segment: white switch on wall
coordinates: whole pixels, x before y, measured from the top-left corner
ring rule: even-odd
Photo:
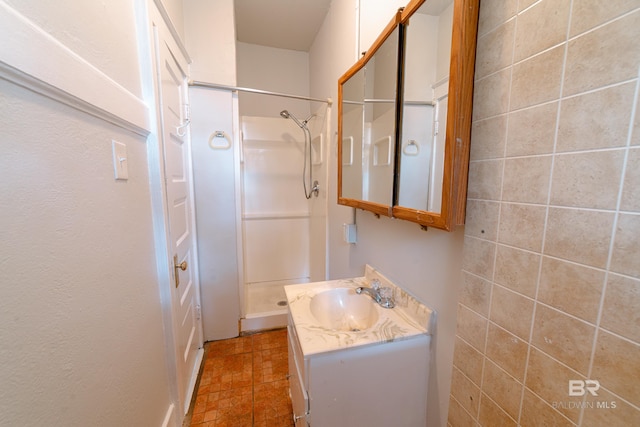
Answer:
[[[127,149],[125,144],[114,140],[112,140],[113,152],[114,172],[116,180],[128,180],[128,168]]]

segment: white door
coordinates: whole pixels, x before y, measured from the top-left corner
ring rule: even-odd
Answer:
[[[174,339],[176,350],[176,364],[179,400],[185,413],[187,412],[202,357],[202,333],[199,302],[199,290],[196,263],[194,221],[192,197],[190,151],[187,134],[188,130],[188,114],[186,72],[186,63],[179,63],[176,58],[181,58],[180,52],[173,52],[161,37],[159,41],[158,75],[160,79],[160,91],[161,120],[165,170],[167,206],[167,216],[169,228],[169,246],[174,258],[170,261],[173,265],[172,304]]]

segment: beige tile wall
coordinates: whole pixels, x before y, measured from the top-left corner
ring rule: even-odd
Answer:
[[[450,426],[640,426],[640,104],[640,0],[482,0],[480,13],[465,245],[449,413]],[[597,395],[569,396],[569,380],[598,380]]]

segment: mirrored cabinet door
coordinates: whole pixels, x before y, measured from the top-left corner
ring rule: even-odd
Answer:
[[[396,25],[390,35],[366,63],[365,68],[364,134],[363,143],[363,200],[384,205],[391,206],[393,201],[394,170],[396,138],[396,109],[399,38],[399,29]]]
[[[396,186],[397,198],[394,202],[392,216],[449,231],[456,225],[464,225],[468,169],[476,40],[479,5],[479,0],[412,0],[402,13],[401,24],[404,29],[405,43],[403,77],[401,84],[402,100],[402,118]]]
[[[364,91],[365,71],[364,67],[360,67],[353,74],[342,86],[341,117],[341,160],[340,164],[341,174],[341,196],[347,199],[360,200],[364,198],[363,185],[363,146],[362,142],[364,138]]]
[[[364,57],[339,80],[339,101],[338,128],[339,134],[338,203],[450,231],[456,225],[464,224],[469,156],[474,69],[479,0],[411,0],[405,8],[398,12]]]
[[[394,188],[395,154],[397,137],[398,57],[400,49],[400,31],[399,26],[400,12],[398,12],[389,23],[387,27],[361,59],[339,79],[338,130],[339,136],[338,200],[339,204],[361,208],[381,215],[390,216],[392,211]]]
[[[427,1],[405,22],[405,64],[402,85],[403,94],[402,109],[402,126],[399,157],[398,196],[397,205],[413,209],[437,213],[441,212],[446,135],[447,103],[453,12],[453,0]]]

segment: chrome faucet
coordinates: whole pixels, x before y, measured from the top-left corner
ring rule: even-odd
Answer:
[[[395,304],[393,297],[393,290],[389,287],[380,287],[380,281],[377,279],[373,279],[371,282],[371,287],[357,287],[355,291],[358,295],[363,293],[367,294],[380,305],[385,308],[393,308]]]

